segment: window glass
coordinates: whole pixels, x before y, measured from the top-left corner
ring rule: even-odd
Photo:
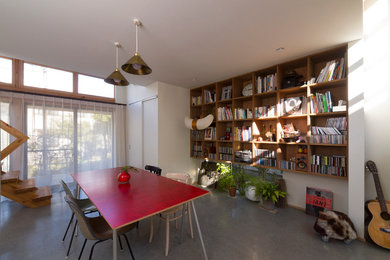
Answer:
[[[9,103],[4,102],[0,102],[0,119],[5,122],[9,124],[10,120],[9,115]],[[0,130],[0,146],[1,150],[2,150],[7,147],[10,143],[10,135],[5,131],[1,129]],[[9,162],[10,156],[7,156],[6,158],[1,161],[2,166],[1,167],[2,171],[6,171],[5,172],[9,171]]]
[[[33,87],[49,89],[69,92],[73,92],[73,73],[41,66],[27,63],[24,63],[24,85]]]
[[[0,82],[8,83],[11,84],[12,82],[12,59],[0,58]]]
[[[98,96],[110,98],[114,98],[114,86],[110,84],[104,82],[104,80],[99,78],[83,75],[78,75],[78,91],[80,94],[84,94]]]

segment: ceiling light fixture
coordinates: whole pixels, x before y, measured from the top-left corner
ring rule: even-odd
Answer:
[[[117,42],[114,43],[114,44],[116,48],[116,66],[115,71],[108,76],[104,81],[107,83],[119,86],[128,86],[129,84],[129,83],[126,79],[120,72],[118,68],[118,49],[122,46]]]
[[[143,60],[138,52],[138,27],[142,26],[142,25],[141,21],[136,18],[132,20],[134,21],[133,22],[136,26],[136,51],[133,57],[129,59],[126,63],[121,66],[122,70],[128,73],[134,74],[137,75],[145,75],[149,74],[153,71],[152,70]]]

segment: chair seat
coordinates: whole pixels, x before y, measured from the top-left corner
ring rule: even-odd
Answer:
[[[75,201],[80,208],[83,212],[92,211],[97,211],[97,210],[94,204],[88,199],[79,199],[75,200]]]
[[[111,239],[112,237],[113,231],[109,225],[103,217],[99,216],[100,217],[87,218],[87,220],[89,224],[98,238],[102,240]],[[118,235],[120,235],[134,228],[137,225],[134,223],[123,227],[118,230]]]

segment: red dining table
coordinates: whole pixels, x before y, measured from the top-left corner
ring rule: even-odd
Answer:
[[[170,208],[183,204],[187,202],[191,202],[192,207],[205,259],[208,259],[204,244],[196,211],[193,201],[198,198],[209,194],[209,192],[200,188],[175,181],[162,176],[159,176],[141,169],[135,169],[138,171],[130,171],[131,178],[128,184],[118,184],[117,175],[121,172],[121,167],[75,173],[72,176],[78,185],[84,192],[92,202],[113,230],[113,259],[117,260],[117,230],[122,227],[154,215]]]

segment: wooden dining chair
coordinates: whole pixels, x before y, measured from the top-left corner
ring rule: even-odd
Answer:
[[[66,183],[62,180],[60,180],[60,182],[66,194],[66,197],[73,199],[83,213],[83,214],[87,214],[92,213],[97,211],[97,210],[93,203],[88,199],[76,199]],[[76,219],[74,226],[72,234],[67,252],[65,258],[68,258],[69,254],[71,248],[77,225],[77,221]],[[67,226],[65,233],[62,239],[62,243],[64,243],[66,237],[72,222],[76,213],[72,212],[72,215]]]
[[[169,247],[170,227],[170,222],[175,220],[175,227],[178,228],[177,220],[182,218],[182,222],[181,227],[183,224],[183,218],[184,214],[187,214],[190,228],[190,235],[193,240],[193,232],[191,215],[189,201],[183,205],[172,208],[165,211],[157,215],[161,220],[165,221],[166,225],[166,239],[165,256],[168,256]],[[166,177],[171,179],[177,181],[187,184],[191,184],[191,178],[189,174],[185,173],[166,173]],[[153,215],[150,222],[150,232],[149,243],[151,243],[153,238]]]
[[[80,260],[84,250],[87,240],[94,240],[96,241],[91,248],[89,259],[91,260],[92,258],[94,248],[97,244],[112,238],[113,236],[113,231],[109,225],[106,221],[102,216],[94,217],[87,217],[80,208],[75,200],[71,198],[65,197],[65,199],[71,209],[75,215],[77,219],[80,230],[85,239],[78,259]],[[124,237],[129,250],[133,260],[135,260],[130,244],[127,237],[125,233],[134,228],[135,227],[135,223],[123,227],[118,230],[118,240],[122,249],[122,246],[120,236]]]
[[[149,171],[157,175],[161,176],[162,170],[161,168],[154,166],[149,165],[145,165],[145,170]]]

